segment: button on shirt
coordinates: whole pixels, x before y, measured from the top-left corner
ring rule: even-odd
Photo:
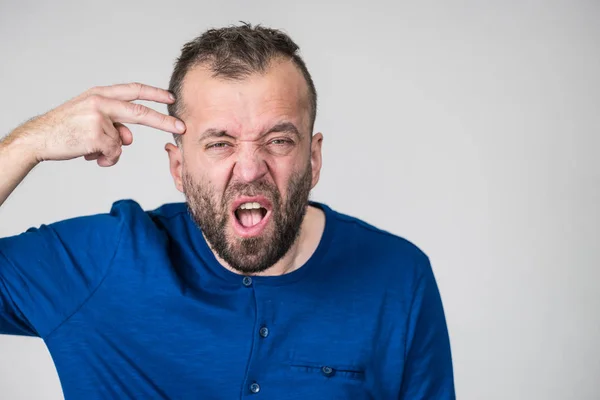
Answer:
[[[261,337],[265,338],[269,335],[269,331],[267,327],[262,327],[259,332]]]
[[[260,385],[256,383],[254,383],[250,385],[250,391],[255,394],[259,392],[260,390]]]
[[[123,399],[127,398],[218,399],[254,398],[259,399],[455,399],[450,348],[442,304],[428,257],[410,242],[316,202],[310,204],[324,210],[326,222],[321,241],[308,263],[283,276],[241,276],[221,267],[182,203],[169,204],[148,212],[131,200],[115,202],[110,213],[75,218],[31,229],[20,235],[0,239],[0,333],[39,336],[44,340],[54,361],[66,399]]]

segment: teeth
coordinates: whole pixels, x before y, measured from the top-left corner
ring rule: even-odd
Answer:
[[[249,202],[248,203],[244,203],[238,207],[240,208],[238,209],[257,209],[261,208],[260,204],[257,202]]]

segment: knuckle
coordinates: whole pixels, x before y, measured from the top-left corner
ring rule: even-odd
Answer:
[[[113,151],[108,149],[101,152],[103,156],[106,160],[110,160],[114,158],[116,153]]]
[[[91,95],[98,94],[102,89],[102,87],[100,86],[95,86],[90,88],[84,93]]]
[[[174,125],[174,121],[171,121],[171,117],[161,113],[158,113],[157,117],[158,123],[164,126],[170,125]]]
[[[148,112],[148,108],[147,108],[141,104],[134,103],[130,103],[130,110],[132,114],[138,117],[140,117],[145,116]]]
[[[122,145],[121,141],[119,137],[115,138],[111,138],[110,143],[110,150],[114,152],[121,149],[121,145]]]
[[[119,152],[114,152],[108,157],[107,157],[110,161],[112,165],[116,164],[118,161],[121,155],[121,153]]]
[[[102,97],[98,94],[95,93],[90,95],[86,98],[86,102],[93,108],[98,108],[98,107],[102,100]]]
[[[133,82],[129,84],[132,90],[136,91],[138,98],[140,94],[143,89],[143,84],[139,82]]]
[[[104,155],[108,158],[111,159],[117,156],[118,153],[116,148],[111,147],[111,148],[104,151]]]

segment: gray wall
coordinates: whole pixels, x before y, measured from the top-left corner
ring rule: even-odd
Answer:
[[[325,134],[323,177],[312,197],[414,241],[430,255],[444,301],[452,341],[458,398],[465,399],[598,399],[600,367],[600,162],[596,154],[600,148],[600,1],[391,2],[367,1],[343,6],[329,2],[238,1],[167,1],[33,2],[0,0],[0,132],[6,133],[31,116],[44,112],[92,86],[133,81],[165,87],[181,45],[207,28],[244,20],[284,29],[300,44],[320,94],[320,114],[315,128]],[[0,210],[0,236],[15,234],[26,228],[78,215],[108,211],[113,200],[132,197],[148,208],[183,199],[171,183],[164,146],[169,134],[133,126],[135,140],[116,167],[104,169],[82,160],[41,165],[32,173]],[[39,339],[2,336],[0,340],[0,397],[4,399],[62,399],[60,385],[49,354]]]

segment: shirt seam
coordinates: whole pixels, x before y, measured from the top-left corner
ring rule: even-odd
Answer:
[[[149,211],[145,212],[152,218],[156,218],[159,219],[168,220],[179,217],[183,214],[189,214],[189,210],[187,208],[183,210],[178,210],[172,213],[173,214],[166,215],[161,212],[159,212],[156,210]]]
[[[102,285],[110,272],[114,264],[114,261],[119,250],[120,246],[123,236],[123,230],[125,229],[126,223],[122,221],[120,229],[119,236],[115,249],[115,250],[109,262],[105,272],[94,289],[90,291],[89,295],[80,303],[78,307],[61,322],[47,334],[41,337],[45,341],[55,332],[79,312],[88,301],[94,296],[97,291]]]
[[[39,331],[35,328],[31,322],[25,315],[18,305],[14,300],[11,295],[8,289],[5,279],[0,274],[0,284],[5,290],[6,295],[8,300],[10,301],[10,305],[15,308],[14,310],[27,326],[31,331],[39,336]],[[17,269],[14,263],[0,250],[0,254],[15,270]]]
[[[399,236],[390,232],[381,229],[370,225],[366,222],[354,219],[350,217],[343,217],[345,216],[336,215],[335,217],[339,222],[344,223],[356,225],[361,228],[365,229],[374,233],[392,237],[397,239]]]
[[[417,297],[417,293],[419,289],[421,283],[425,278],[425,274],[422,272],[416,281],[414,288],[412,292],[411,301],[405,324],[405,331],[407,334],[404,339],[404,362],[408,357],[408,351],[409,353],[408,344],[408,337],[410,321],[414,311],[415,302]],[[417,266],[420,270],[421,263],[417,261]]]

